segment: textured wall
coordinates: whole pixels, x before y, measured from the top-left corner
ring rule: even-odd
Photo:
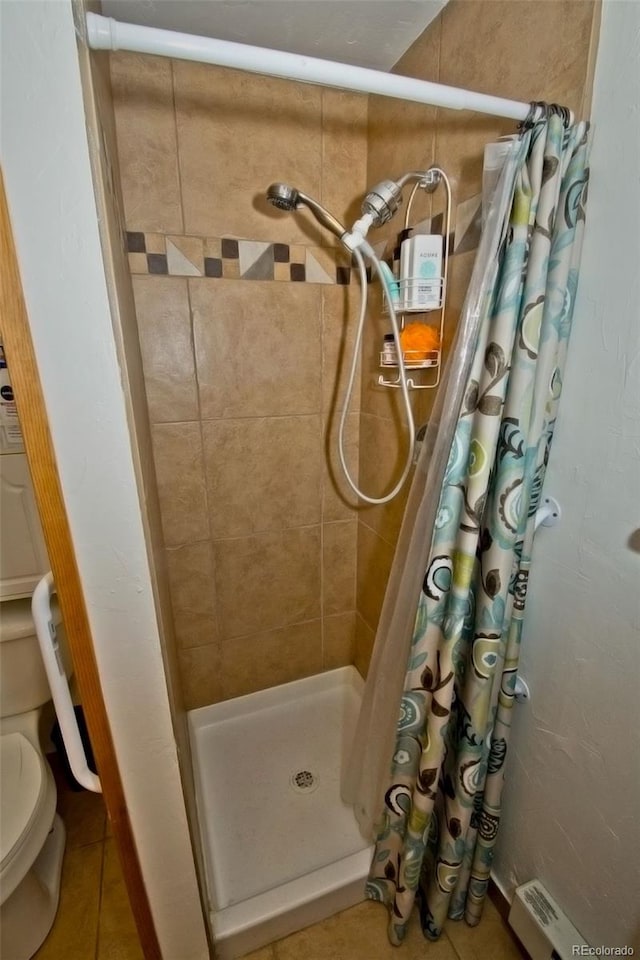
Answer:
[[[598,6],[589,0],[484,0],[476,2],[452,0],[398,63],[394,72],[519,100],[543,99],[560,102],[582,114],[588,102],[592,38]],[[450,271],[444,350],[446,356],[464,300],[477,245],[484,144],[516,129],[513,122],[471,113],[430,108],[372,97],[369,105],[368,182],[438,163],[451,179],[454,195]],[[397,424],[402,421],[398,392],[376,386],[378,353],[387,325],[374,311],[365,341],[362,380],[359,454],[361,479],[368,489],[388,488],[403,461],[404,440],[399,440]],[[402,514],[403,497],[386,506],[361,509],[358,526],[356,662],[363,673],[367,668]],[[430,206],[428,197],[421,197],[411,218],[415,222],[439,214],[442,191],[437,191]],[[427,421],[434,391],[421,391],[413,397],[417,425]],[[392,225],[398,231],[398,217]]]
[[[101,248],[98,217],[111,217],[110,202],[92,179],[91,159],[107,160],[93,116],[86,127],[82,93],[101,99],[100,74],[92,95],[90,78],[79,70],[76,28],[70,3],[40,2],[2,4],[2,163],[30,325],[65,502],[112,736],[141,866],[163,956],[167,960],[202,960],[208,955],[182,791],[145,529],[139,498],[139,464],[132,448],[130,398],[119,363],[119,317],[107,283],[114,279],[109,252]],[[81,68],[88,69],[86,50],[81,46]]]
[[[112,56],[112,79],[131,271],[133,278],[182,681],[187,707],[194,707],[352,662],[355,618],[356,516],[339,483],[335,460],[335,413],[344,378],[343,346],[350,337],[344,318],[355,311],[347,262],[312,221],[275,212],[262,198],[272,180],[284,180],[312,194],[347,221],[355,217],[354,201],[364,190],[366,154],[366,98],[204,66],[129,55]],[[357,394],[349,426],[355,471],[359,398]]]
[[[640,258],[640,144],[637,121],[640,104],[640,5],[605,1],[594,91],[594,134],[586,230],[575,315],[557,427],[545,485],[563,507],[562,521],[555,529],[540,532],[535,548],[522,649],[522,672],[532,686],[531,703],[516,710],[508,764],[504,814],[494,872],[508,893],[518,884],[539,876],[590,944],[640,948],[640,831],[637,824],[640,807],[640,603],[637,595],[640,576],[638,493],[640,486],[640,396],[638,361],[640,350],[638,262]]]

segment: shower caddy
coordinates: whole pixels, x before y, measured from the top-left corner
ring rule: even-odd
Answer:
[[[437,310],[440,314],[439,329],[439,349],[428,351],[403,351],[405,369],[413,371],[434,371],[428,382],[417,382],[411,377],[407,377],[407,387],[411,390],[434,389],[440,382],[443,338],[444,334],[449,256],[449,245],[452,199],[449,179],[441,168],[435,166],[427,170],[424,178],[416,182],[411,192],[405,214],[404,233],[410,230],[409,221],[414,197],[420,188],[432,194],[442,183],[446,192],[446,204],[444,222],[443,248],[439,303],[436,307],[410,306],[414,284],[420,283],[420,278],[413,276],[398,280],[399,292],[399,303],[394,305],[399,321],[400,330],[404,329],[407,315],[431,313]],[[384,373],[378,376],[378,385],[393,388],[399,388],[401,384],[399,372],[395,380],[387,380]],[[397,360],[391,360],[381,350],[379,365],[386,370],[398,368]],[[383,312],[388,314],[387,298],[383,294],[384,300]],[[411,353],[419,354],[419,358],[412,361]]]

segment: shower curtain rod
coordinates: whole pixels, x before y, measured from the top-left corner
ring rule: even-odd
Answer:
[[[214,64],[265,75],[384,96],[452,109],[465,110],[523,121],[529,114],[530,104],[487,95],[445,85],[337,62],[232,42],[121,22],[98,14],[86,13],[88,45],[95,50],[121,50]]]

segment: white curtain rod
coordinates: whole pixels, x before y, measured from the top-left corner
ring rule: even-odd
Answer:
[[[86,13],[88,43],[91,49],[128,51],[215,64],[260,74],[417,102],[451,109],[466,110],[523,121],[529,116],[530,104],[482,94],[462,89],[361,67],[238,43],[120,22],[94,13]]]

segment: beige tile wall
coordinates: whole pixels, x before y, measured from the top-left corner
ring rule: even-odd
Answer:
[[[386,506],[357,507],[341,475],[336,452],[338,419],[357,307],[357,286],[146,276],[135,276],[134,287],[182,681],[187,706],[196,706],[350,662],[366,671],[406,496]],[[454,206],[479,194],[484,143],[514,128],[512,123],[380,98],[369,98],[204,66],[118,53],[111,65],[127,230],[176,236],[229,237],[329,248],[335,241],[309,218],[282,215],[264,202],[264,188],[273,180],[285,180],[318,197],[344,221],[352,221],[367,183],[439,162],[453,179]],[[453,0],[397,64],[397,72],[515,98],[557,100],[579,110],[588,97],[587,64],[598,16],[593,0]],[[347,457],[367,492],[381,494],[395,482],[407,444],[398,392],[377,386],[378,350],[387,325],[374,287],[364,348],[362,381],[347,419]],[[474,259],[473,250],[452,257],[445,350],[450,346]],[[411,219],[420,220],[442,208],[437,196],[418,196]],[[413,397],[417,425],[427,421],[434,393],[426,390]],[[400,225],[397,219],[374,239],[391,238]]]
[[[599,3],[588,0],[452,0],[397,64],[394,72],[519,100],[541,99],[566,104],[581,117],[589,100],[593,65],[589,59],[599,21]],[[470,113],[431,109],[371,96],[369,106],[368,183],[437,162],[452,179],[455,206],[481,192],[483,145],[503,134],[514,132],[514,123]],[[359,440],[359,466],[363,489],[380,491],[390,485],[402,462],[397,427],[400,412],[398,392],[375,386],[380,341],[387,327],[375,309],[365,338]],[[358,525],[356,665],[366,673],[377,626],[384,587],[402,517],[403,497],[385,507],[370,507],[360,511]],[[454,255],[450,263],[445,358],[461,311],[475,256],[473,251]],[[417,425],[427,421],[434,392],[426,391],[413,397]],[[415,209],[415,221],[442,209],[436,193],[431,211],[427,197]],[[398,231],[397,219],[386,229]]]
[[[357,533],[354,505],[339,474],[336,452],[337,413],[346,377],[345,349],[351,345],[354,288],[346,286],[140,275],[133,280],[183,692],[188,709],[352,662],[354,654]],[[334,241],[309,218],[279,214],[264,201],[265,187],[274,180],[284,180],[321,199],[340,219],[353,220],[366,183],[367,98],[215,68],[120,53],[112,57],[112,80],[127,230],[148,233],[236,238],[329,247]],[[348,420],[348,457],[357,476],[359,384]]]

